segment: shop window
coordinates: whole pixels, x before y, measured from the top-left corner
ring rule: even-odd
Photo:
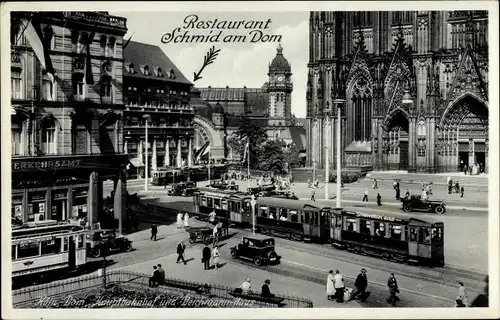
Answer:
[[[16,118],[18,117],[12,117],[11,126],[11,139],[12,151],[12,155],[22,155],[24,154],[23,147],[23,122],[18,119]]]
[[[56,143],[56,127],[54,119],[45,118],[41,124],[41,147],[42,151],[46,154],[57,154]]]
[[[297,211],[293,210],[290,210],[290,221],[294,222],[298,222],[298,215]]]
[[[67,196],[68,190],[66,189],[61,190],[57,189],[56,189],[52,191],[51,210],[51,220],[59,221],[63,221],[67,220],[68,217],[67,212]]]
[[[15,220],[17,225],[18,224],[22,224],[23,221],[24,223],[23,201],[23,195],[12,195],[11,208],[11,218]]]
[[[360,233],[367,234],[371,234],[371,221],[360,219]]]
[[[25,258],[39,256],[40,254],[39,250],[41,249],[39,247],[40,243],[38,242],[31,242],[26,243],[20,243],[18,246],[17,259]]]
[[[385,223],[381,222],[379,222],[375,221],[374,223],[375,231],[375,235],[381,237],[385,237]]]
[[[71,215],[73,219],[86,218],[88,213],[87,202],[88,190],[87,186],[82,188],[77,188],[73,190],[73,196],[72,211]]]
[[[11,98],[14,99],[22,99],[23,95],[22,94],[22,79],[21,74],[22,74],[20,70],[12,70],[11,73]]]
[[[356,232],[357,232],[357,223],[356,219],[347,219],[346,222],[346,227],[347,231]]]
[[[402,226],[398,225],[392,225],[392,223],[389,227],[390,234],[390,238],[396,240],[401,240],[402,232]]]

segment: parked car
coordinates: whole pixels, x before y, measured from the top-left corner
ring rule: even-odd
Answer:
[[[430,212],[434,212],[438,214],[442,214],[446,211],[446,207],[443,201],[435,200],[425,200],[420,197],[422,196],[410,196],[410,198],[401,198],[402,203],[402,207],[405,212],[410,212],[416,210],[422,210]]]
[[[294,193],[289,190],[274,190],[276,191],[271,191],[271,195],[269,196],[276,198],[282,198],[286,199],[297,200],[299,199]]]
[[[196,186],[196,182],[180,182],[182,183],[173,184],[171,188],[167,193],[170,196],[182,196],[186,197],[193,196],[196,191],[198,190]]]
[[[229,189],[227,188],[229,187],[228,183],[224,182],[221,180],[213,180],[215,181],[211,181],[211,183],[206,186],[208,187],[223,190]]]
[[[259,237],[253,236],[251,237],[243,237],[242,241],[236,246],[230,248],[231,255],[233,259],[239,258],[250,259],[258,266],[265,264],[279,263],[281,256],[278,255],[275,250],[275,242],[274,238],[266,237]]]
[[[118,251],[123,252],[128,252],[132,250],[132,241],[122,235],[116,235],[116,230],[111,230],[102,229],[98,230],[91,230],[87,237],[87,254],[95,258],[100,257],[103,253],[107,251],[112,252]]]

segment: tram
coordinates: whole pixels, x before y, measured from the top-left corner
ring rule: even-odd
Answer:
[[[366,254],[402,262],[410,262],[440,266],[444,266],[444,249],[443,240],[444,224],[438,220],[409,217],[401,214],[383,215],[336,209],[310,201],[285,199],[281,198],[260,197],[255,200],[255,208],[251,207],[251,196],[243,192],[200,188],[199,192],[194,197],[195,214],[205,220],[210,212],[215,211],[218,219],[228,218],[232,224],[242,227],[248,227],[252,225],[252,209],[255,214],[255,228],[257,232],[299,241],[312,241],[322,243],[330,243],[335,247],[361,254]]]
[[[43,274],[44,276],[52,272],[63,274],[66,272],[75,270],[80,266],[86,264],[86,235],[87,231],[81,226],[67,223],[59,223],[53,220],[47,220],[14,228],[12,232],[12,251],[11,255],[12,259],[12,275],[13,281],[22,281],[26,279],[38,278]]]
[[[190,181],[202,181],[219,179],[221,178],[223,174],[227,172],[227,164],[211,164],[209,173],[208,165],[201,165],[179,168],[159,168],[156,170],[152,170],[151,174],[152,180],[152,184],[156,186],[161,186]]]

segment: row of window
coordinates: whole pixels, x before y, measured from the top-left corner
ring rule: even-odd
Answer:
[[[146,88],[148,89],[144,89],[144,92],[160,94],[164,94],[166,92],[164,89],[156,88]],[[129,85],[128,90],[129,91],[137,92],[139,88],[135,87],[130,87]],[[171,90],[170,89],[169,94],[174,95],[178,94],[176,90]],[[178,93],[182,96],[188,96],[188,92],[182,92],[182,91]]]
[[[153,73],[152,74],[148,65],[144,65],[139,68],[140,73],[143,75],[147,76],[151,76],[162,77],[160,78],[166,77],[169,79],[176,79],[175,69],[171,69],[164,73],[161,67],[158,67],[153,69]],[[128,73],[133,74],[137,73],[137,71],[134,64],[130,63],[129,65],[125,65],[125,69],[126,69]]]
[[[59,154],[58,148],[60,143],[57,132],[56,124],[53,120],[45,119],[42,120],[38,138],[38,151],[44,154]],[[88,154],[91,150],[91,135],[88,128],[84,125],[80,124],[76,124],[71,131],[71,150],[72,154]],[[11,122],[11,135],[12,155],[24,155],[26,152],[26,146],[29,144],[27,131],[25,127],[26,123],[15,118]],[[116,152],[114,143],[115,133],[115,127],[113,126],[99,131],[99,146],[102,153]]]
[[[12,260],[27,258],[60,253],[69,251],[69,242],[68,237],[57,237],[59,238],[45,240],[41,241],[20,243],[16,245],[12,245]],[[76,248],[83,248],[85,243],[84,240],[83,235],[78,235],[80,236],[75,237],[76,241]]]

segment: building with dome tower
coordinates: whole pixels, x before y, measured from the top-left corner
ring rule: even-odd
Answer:
[[[197,151],[208,143],[211,148],[211,157],[217,160],[226,159],[239,159],[240,155],[234,153],[230,148],[226,140],[237,130],[242,116],[247,116],[253,121],[266,127],[269,139],[281,139],[288,145],[295,144],[305,161],[305,128],[295,124],[294,117],[291,111],[291,94],[293,89],[291,65],[283,54],[281,43],[277,48],[276,55],[269,65],[268,74],[268,80],[259,88],[232,88],[228,87],[216,88],[212,87],[202,88],[192,88],[191,93],[191,104],[196,110],[194,122],[195,131],[194,146]]]

